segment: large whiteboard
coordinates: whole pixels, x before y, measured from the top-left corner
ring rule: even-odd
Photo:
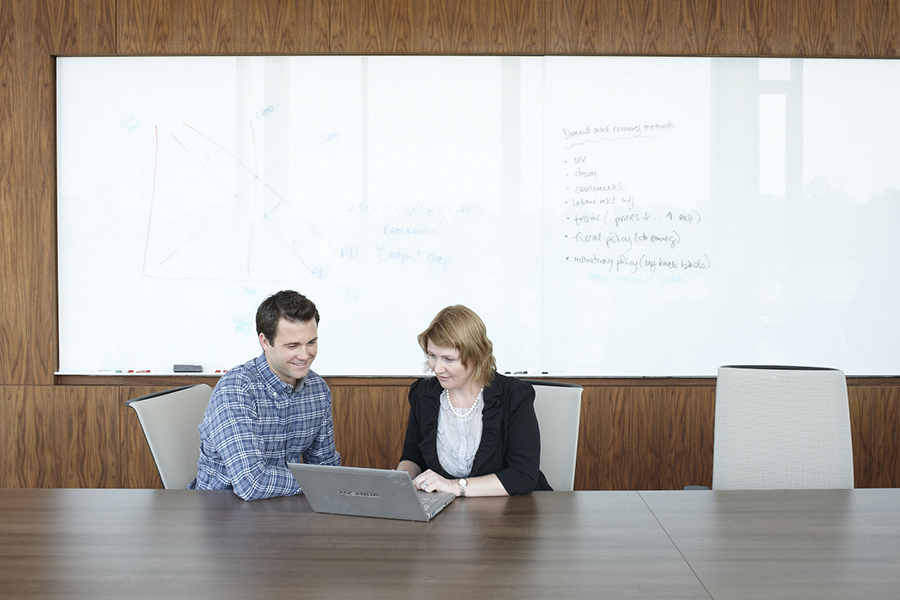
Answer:
[[[501,371],[596,376],[712,376],[720,364],[749,363],[830,365],[858,375],[900,375],[894,347],[900,328],[892,314],[900,291],[900,112],[900,62],[884,60],[603,57],[523,57],[279,56],[275,57],[103,57],[58,59],[58,216],[60,373],[91,373],[142,370],[165,374],[177,363],[202,364],[206,372],[229,368],[258,354],[254,315],[260,300],[279,289],[297,289],[317,302],[322,318],[316,371],[324,375],[410,375],[422,373],[423,357],[414,339],[441,307],[466,303],[485,319]]]

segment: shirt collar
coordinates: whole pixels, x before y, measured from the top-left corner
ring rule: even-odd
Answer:
[[[302,390],[305,385],[306,378],[297,381],[295,385],[288,384],[281,380],[271,369],[263,352],[256,360],[256,367],[265,385],[275,394],[288,393],[294,393]]]

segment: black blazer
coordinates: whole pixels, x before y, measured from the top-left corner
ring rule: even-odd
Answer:
[[[535,490],[552,490],[540,470],[540,434],[534,408],[535,392],[530,384],[495,373],[489,386],[484,387],[483,428],[481,443],[475,455],[470,478],[495,473],[509,495],[528,494]],[[437,453],[437,426],[442,388],[436,378],[431,377],[414,382],[409,391],[410,414],[401,459],[414,462],[423,470],[430,469],[448,479],[454,479],[441,466]]]

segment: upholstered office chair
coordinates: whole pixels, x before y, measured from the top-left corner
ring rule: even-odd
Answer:
[[[803,489],[854,488],[854,481],[848,395],[845,374],[837,369],[805,367],[724,366],[719,368],[716,388],[713,478],[712,489],[717,490],[740,489]]]
[[[208,384],[181,387],[139,397],[126,402],[137,414],[165,489],[183,489],[197,476],[200,444],[198,426],[202,421],[213,390]]]
[[[581,399],[583,388],[579,385],[539,380],[524,380],[532,385],[535,391],[535,410],[539,424],[541,440],[541,455],[540,468],[552,488],[557,491],[572,491],[574,487],[574,480],[580,417]]]

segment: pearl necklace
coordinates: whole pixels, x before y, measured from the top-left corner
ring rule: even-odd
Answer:
[[[456,417],[461,418],[465,418],[471,415],[477,406],[484,388],[482,387],[472,406],[465,410],[465,412],[458,412],[458,409],[452,404],[450,391],[448,388],[446,391],[447,395],[448,403],[450,410]]]

